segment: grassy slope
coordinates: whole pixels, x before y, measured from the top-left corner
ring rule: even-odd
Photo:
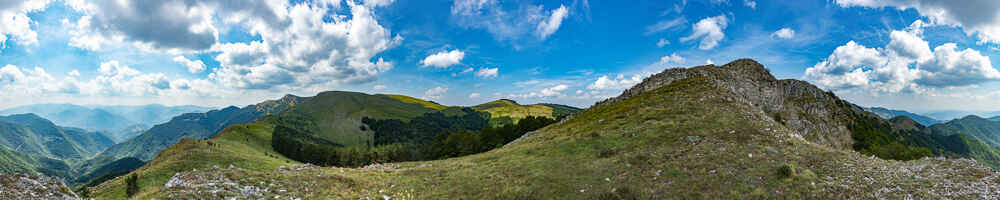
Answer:
[[[394,95],[372,95],[354,92],[333,91],[320,93],[311,99],[293,107],[289,111],[276,116],[277,118],[288,117],[297,117],[313,121],[316,126],[311,128],[316,137],[346,145],[365,144],[372,139],[372,131],[363,131],[358,128],[364,124],[360,121],[364,116],[379,119],[397,119],[405,121],[428,112],[432,112],[448,108],[433,103],[409,97]]]
[[[266,133],[267,125],[251,125],[249,131],[231,130],[219,135],[242,135],[249,140],[233,140],[222,136],[210,140],[231,151],[209,149],[200,141],[186,141],[173,147],[151,164],[139,170],[143,189],[142,198],[190,194],[185,188],[161,188],[172,173],[188,171],[184,174],[222,175],[238,183],[251,185],[261,181],[283,185],[291,194],[281,193],[307,199],[318,198],[408,197],[418,199],[607,199],[635,197],[645,199],[678,198],[684,199],[801,198],[842,198],[846,196],[873,195],[871,191],[899,187],[901,191],[887,191],[891,195],[914,195],[918,197],[934,197],[941,188],[930,191],[929,187],[948,187],[944,183],[959,180],[979,180],[992,174],[982,168],[970,168],[956,161],[919,160],[906,163],[869,158],[855,153],[813,144],[793,136],[787,128],[745,105],[725,100],[733,94],[708,87],[707,80],[695,78],[683,81],[610,105],[590,108],[568,121],[547,127],[505,147],[485,153],[438,161],[399,163],[399,169],[382,170],[329,168],[317,168],[287,173],[274,173],[281,160],[261,155],[268,150]],[[99,186],[95,193],[108,198],[122,197],[124,188],[120,179]],[[190,167],[202,167],[234,163],[245,170],[200,170],[191,173]],[[879,167],[894,169],[918,164],[922,170],[905,170],[914,175],[896,175],[904,170],[884,172]],[[995,184],[997,179],[987,179]]]
[[[994,121],[974,116],[968,116],[963,118],[957,119],[945,123],[933,125],[929,127],[937,133],[952,134],[964,134],[978,139],[995,148],[1000,148],[1000,121]]]
[[[197,168],[202,169],[215,166],[226,167],[231,164],[240,168],[261,171],[270,171],[282,165],[299,164],[282,156],[271,149],[270,145],[272,126],[260,123],[254,123],[246,125],[235,125],[228,128],[209,140],[202,140],[186,138],[160,153],[155,160],[133,172],[139,174],[139,183],[143,191],[138,197],[143,200],[149,195],[160,192],[164,184],[177,172],[188,171]],[[100,199],[121,199],[125,196],[124,177],[122,176],[97,186],[93,189],[97,191],[95,198]]]
[[[580,110],[580,109],[562,105],[552,104],[544,104],[522,105],[510,100],[500,99],[471,107],[477,111],[490,113],[492,118],[510,117],[515,122],[528,116],[543,116],[551,118],[556,118],[574,113]]]
[[[388,94],[384,95],[398,100],[407,103],[419,104],[424,106],[424,107],[433,109],[438,110],[442,110],[450,107],[444,106],[437,103],[420,99],[403,95]]]
[[[1,147],[0,148],[0,173],[26,173],[30,174],[37,173],[42,173],[48,176],[68,176],[70,172],[69,166],[63,161],[40,156],[32,155],[14,151]]]

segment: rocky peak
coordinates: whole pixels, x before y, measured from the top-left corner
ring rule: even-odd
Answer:
[[[727,100],[754,107],[771,116],[773,120],[782,124],[807,139],[813,142],[833,147],[846,149],[850,147],[853,142],[850,131],[848,127],[856,116],[865,116],[865,112],[859,107],[841,100],[831,93],[823,90],[805,81],[789,79],[783,80],[778,80],[761,64],[751,59],[739,59],[721,66],[709,65],[697,66],[689,68],[675,68],[667,69],[660,73],[652,75],[633,87],[624,91],[621,95],[598,103],[595,107],[599,107],[630,98],[668,85],[674,82],[695,77],[701,77],[709,80],[718,88],[732,93],[735,97]]]

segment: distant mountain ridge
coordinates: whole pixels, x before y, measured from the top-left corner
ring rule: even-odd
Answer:
[[[865,108],[865,112],[866,111],[874,113],[887,120],[899,116],[905,116],[925,126],[930,126],[935,124],[945,122],[940,120],[926,116],[922,115],[901,110],[895,110],[879,107],[869,107]]]
[[[49,120],[61,126],[75,127],[93,131],[103,131],[117,141],[122,141],[129,138],[135,131],[135,127],[148,127],[165,122],[172,117],[185,113],[196,112],[201,112],[211,109],[206,107],[192,106],[165,106],[156,104],[137,106],[83,106],[71,104],[36,104],[0,110],[0,115],[23,114],[32,113]]]
[[[936,132],[951,134],[960,134],[967,135],[980,140],[995,148],[1000,148],[1000,121],[989,120],[975,115],[970,115],[968,116],[932,126],[930,128]]]
[[[114,143],[110,138],[99,132],[89,132],[78,128],[60,127],[48,120],[33,114],[17,114],[19,115],[0,116],[0,145],[12,150],[32,155],[44,156],[58,159],[71,160],[80,160],[89,158],[99,153]]]
[[[217,110],[213,110],[203,113],[187,113],[174,117],[168,122],[154,126],[139,135],[120,143],[113,145],[99,156],[114,158],[112,160],[130,157],[134,157],[144,161],[152,160],[158,152],[186,137],[202,139],[211,137],[223,129],[231,125],[248,123],[259,119],[264,116],[286,110],[304,99],[293,95],[288,95],[280,99],[268,101],[253,105],[249,105],[242,108],[232,106]]]

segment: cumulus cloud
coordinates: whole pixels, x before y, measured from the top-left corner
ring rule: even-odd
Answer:
[[[644,76],[640,75],[634,75],[630,77],[625,76],[621,74],[613,78],[606,75],[600,77],[594,82],[587,86],[587,89],[594,90],[622,90],[627,89],[639,83],[643,80]]]
[[[541,90],[539,94],[540,97],[552,97],[564,95],[561,93],[569,88],[567,87],[569,86],[560,84],[560,85],[555,86]]]
[[[988,57],[973,49],[959,50],[956,43],[946,43],[938,46],[931,50],[927,42],[920,35],[919,23],[913,23],[919,27],[912,26],[906,30],[890,32],[890,42],[884,48],[870,48],[851,41],[846,44],[836,48],[829,57],[806,70],[804,78],[813,82],[822,87],[833,89],[858,89],[879,92],[921,92],[931,89],[938,88],[970,86],[1000,79],[1000,73],[993,66]]]
[[[476,99],[481,97],[481,94],[479,93],[471,93],[469,96],[470,99]]]
[[[37,44],[38,40],[36,31],[31,28],[31,24],[36,23],[26,14],[33,12],[42,11],[48,4],[50,0],[18,0],[16,1],[0,1],[0,29],[0,50],[5,49],[9,41],[17,41],[18,44],[25,45],[30,45]]]
[[[465,52],[458,50],[454,50],[450,51],[444,51],[433,54],[428,56],[424,59],[419,62],[424,67],[446,68],[450,66],[460,64],[462,59],[465,57]]]
[[[439,86],[437,87],[426,90],[424,94],[424,98],[431,99],[440,99],[448,90],[448,88]]]
[[[790,39],[794,37],[795,36],[795,32],[793,29],[787,28],[783,28],[776,31],[773,34],[772,32],[772,37],[775,37],[783,39]]]
[[[946,43],[935,48],[933,56],[930,60],[916,64],[922,76],[915,80],[918,84],[936,87],[961,86],[976,84],[1000,79],[1000,73],[992,65],[989,57],[983,55],[978,51],[971,49],[965,49],[958,52],[956,43]]]
[[[519,40],[531,35],[540,40],[544,40],[557,31],[562,24],[562,21],[569,16],[570,10],[563,5],[555,9],[547,10],[541,5],[522,4],[515,6],[503,6],[499,0],[454,0],[451,9],[452,19],[460,26],[467,28],[471,28],[484,29],[493,35],[496,39],[501,41],[514,40]],[[517,9],[508,10],[515,7]]]
[[[376,20],[372,8],[392,4],[391,0],[371,0],[360,3],[353,1],[309,1],[292,4],[286,1],[165,0],[161,1],[94,1],[70,0],[65,3],[84,15],[73,21],[64,21],[71,34],[70,45],[89,50],[98,51],[108,44],[132,44],[139,49],[171,53],[196,53],[215,52],[220,67],[211,72],[206,80],[223,87],[241,89],[259,89],[264,90],[279,87],[284,90],[335,86],[342,84],[359,84],[373,81],[380,74],[392,69],[394,64],[377,55],[398,45],[404,39],[399,35],[394,36]],[[243,31],[260,39],[247,42],[222,42],[218,40],[219,30],[224,28]],[[203,63],[183,62],[192,73],[204,71]],[[179,63],[185,60],[175,59]]]
[[[383,85],[374,85],[373,88],[375,90],[383,90],[387,88],[387,86]]]
[[[77,35],[70,41],[86,49],[98,49],[103,38],[110,38],[119,37],[131,41],[135,41],[156,49],[194,51],[207,50],[218,41],[218,30],[212,20],[216,10],[220,9],[216,3],[211,1],[188,1],[176,0],[154,1],[119,1],[103,0],[93,1],[71,0],[66,3],[75,10],[84,14],[78,24],[85,24],[89,26],[77,26]]]
[[[307,87],[319,84],[329,85],[366,83],[375,80],[376,76],[393,68],[393,63],[376,56],[380,53],[396,46],[402,41],[402,37],[394,36],[377,22],[370,8],[347,1],[349,14],[331,14],[331,9],[336,9],[320,3],[303,3],[288,7],[281,7],[285,4],[267,4],[272,8],[277,16],[259,15],[236,20],[249,26],[249,32],[259,34],[262,40],[245,43],[223,43],[212,48],[221,52],[215,59],[220,62],[221,67],[208,76],[209,78],[229,87],[257,89],[268,89],[278,86],[288,89]],[[254,9],[245,12],[258,13]]]
[[[483,67],[485,68],[480,68],[475,74],[476,77],[483,78],[496,78],[498,75],[498,68],[493,68]]]
[[[79,73],[76,69],[61,79],[57,79],[46,72],[43,68],[37,67],[33,69],[22,69],[13,65],[8,65],[0,69],[0,90],[27,95],[48,95],[54,93],[111,96],[153,96],[171,88],[171,83],[164,74],[158,73],[144,74],[139,71],[115,61],[109,61],[101,64],[97,71],[97,76],[90,80],[83,81],[77,80]]]
[[[174,58],[173,57],[173,61],[182,65],[185,66],[190,73],[199,73],[205,71],[206,67],[206,65],[200,60],[194,61],[190,60],[183,56],[178,56]]]
[[[703,19],[698,22],[692,27],[693,33],[688,36],[680,38],[680,41],[687,41],[701,38],[699,45],[699,49],[708,50],[717,46],[718,44],[726,35],[721,31],[726,28],[728,24],[728,19],[723,15],[712,17]]]
[[[932,24],[954,26],[960,26],[968,35],[976,35],[980,40],[980,42],[988,42],[996,44],[1000,44],[1000,11],[1000,1],[963,1],[959,2],[932,0],[837,0],[836,3],[842,7],[851,7],[855,6],[871,8],[896,7],[901,10],[911,9],[915,9],[920,15],[928,18]]]
[[[675,53],[673,53],[670,55],[664,56],[659,60],[657,64],[661,65],[672,64],[681,64],[685,63],[686,59],[680,56]]]
[[[556,32],[559,28],[561,26],[562,20],[566,18],[569,14],[568,9],[564,6],[560,4],[560,7],[552,11],[550,16],[545,20],[538,24],[536,30],[537,36],[538,34],[539,39],[544,40],[550,35]]]

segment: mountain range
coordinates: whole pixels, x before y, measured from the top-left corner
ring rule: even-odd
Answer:
[[[156,124],[164,123],[172,117],[185,113],[203,112],[211,108],[196,106],[165,106],[156,104],[137,106],[84,106],[69,104],[34,104],[0,110],[0,115],[24,114],[31,113],[52,121],[52,122],[61,126],[76,127],[91,131],[102,131],[118,143],[136,135],[137,130],[144,130]]]
[[[432,102],[347,92],[324,92],[293,105],[287,110],[244,125],[231,125],[208,139],[185,138],[165,149],[150,162],[136,170],[120,177],[83,190],[99,199],[125,198],[127,185],[137,189],[135,198],[197,198],[202,199],[287,197],[291,198],[492,199],[560,198],[581,199],[711,199],[752,198],[756,199],[933,198],[979,198],[1000,192],[999,177],[986,163],[964,158],[990,159],[997,152],[977,139],[962,133],[940,134],[902,115],[888,120],[801,80],[776,80],[762,64],[744,58],[719,67],[714,65],[669,69],[652,76],[622,94],[565,117],[563,121],[529,133],[493,151],[450,159],[394,163],[377,163],[358,168],[322,167],[306,164],[289,157],[274,146],[278,139],[290,137],[311,138],[317,148],[361,147],[347,150],[381,149],[368,142],[381,133],[372,133],[365,121],[398,120],[401,125],[446,120],[479,119],[493,113],[438,105]]]
[[[887,120],[899,116],[905,116],[925,126],[930,126],[939,123],[943,122],[943,121],[933,118],[922,115],[901,110],[893,110],[885,108],[879,107],[868,107],[864,109],[866,111],[874,113]]]

